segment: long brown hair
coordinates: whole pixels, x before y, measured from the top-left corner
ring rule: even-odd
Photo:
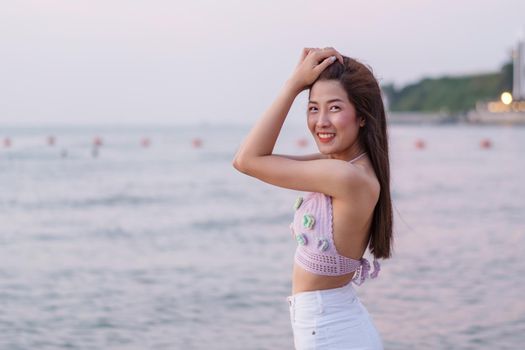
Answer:
[[[365,124],[360,128],[358,136],[360,143],[368,154],[381,188],[379,198],[374,210],[372,223],[370,229],[370,236],[369,249],[375,258],[390,258],[392,254],[392,246],[393,236],[392,232],[393,220],[393,215],[390,188],[390,174],[387,130],[384,106],[379,85],[370,68],[354,59],[344,56],[344,64],[336,61],[325,69],[320,75],[316,81],[323,80],[338,80],[346,92],[349,100],[355,107],[357,116],[364,118]]]

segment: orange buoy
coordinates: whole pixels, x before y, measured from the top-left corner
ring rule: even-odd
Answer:
[[[53,136],[48,136],[47,140],[47,144],[50,146],[54,146],[55,144],[55,137]]]
[[[296,143],[298,147],[304,148],[305,147],[308,145],[308,140],[305,138],[301,138],[299,139],[298,139]]]
[[[98,136],[93,139],[93,146],[96,147],[101,147],[103,144],[103,140],[99,137]]]
[[[193,148],[200,148],[202,145],[202,140],[199,138],[195,138],[192,140],[192,144]]]
[[[492,143],[490,139],[486,138],[485,138],[480,141],[480,147],[483,149],[488,149],[492,147]]]
[[[145,148],[149,147],[151,143],[149,138],[142,138],[141,142],[141,146],[144,148]]]
[[[415,148],[418,149],[424,149],[426,146],[426,144],[424,140],[422,139],[417,139],[414,144]]]
[[[11,139],[9,138],[4,138],[3,143],[3,144],[5,148],[9,148],[12,144]]]

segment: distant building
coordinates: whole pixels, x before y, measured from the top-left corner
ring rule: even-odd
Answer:
[[[512,95],[514,100],[525,100],[525,44],[523,40],[520,40],[517,44],[513,52],[513,88]]]
[[[525,124],[525,43],[522,38],[517,43],[513,53],[513,84],[512,93],[504,92],[501,97],[501,101],[494,101],[486,102],[480,101],[476,104],[476,108],[467,114],[467,121],[474,123],[518,124]]]

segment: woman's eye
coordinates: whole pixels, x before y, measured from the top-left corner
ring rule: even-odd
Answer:
[[[311,111],[316,111],[317,109],[317,107],[311,106],[313,107],[309,107],[308,110]],[[333,106],[329,108],[331,109],[329,110],[333,110],[335,108],[336,110],[340,110],[340,107],[338,106]]]

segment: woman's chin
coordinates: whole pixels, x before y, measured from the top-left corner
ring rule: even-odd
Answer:
[[[317,145],[320,152],[321,153],[325,154],[329,154],[333,152],[334,148],[335,147],[331,144],[328,144],[318,143],[318,145]]]

